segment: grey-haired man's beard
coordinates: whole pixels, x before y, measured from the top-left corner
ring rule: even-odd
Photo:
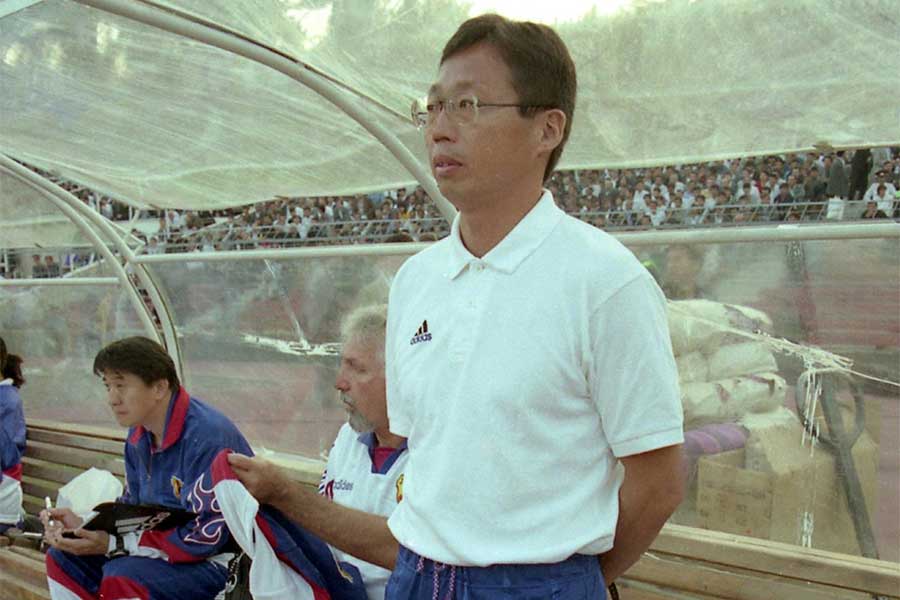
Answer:
[[[348,414],[348,422],[353,430],[358,433],[369,433],[375,430],[375,426],[371,422],[359,413],[355,411]]]
[[[357,411],[351,400],[347,396],[342,394],[341,398],[345,405],[345,409],[347,410],[348,422],[352,429],[358,433],[369,433],[375,430],[375,425],[361,414],[361,413]]]

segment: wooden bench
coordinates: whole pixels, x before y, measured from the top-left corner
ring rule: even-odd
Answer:
[[[92,467],[108,470],[124,484],[125,468],[123,456],[124,450],[124,432],[104,428],[68,425],[34,419],[27,422],[27,445],[23,463],[23,480],[24,508],[28,514],[37,515],[44,507],[44,498],[49,496],[55,503],[59,489],[77,475]]]
[[[900,565],[717,532],[667,524],[647,554],[618,582],[622,600],[870,600],[873,594],[900,600]],[[58,489],[78,473],[92,466],[106,468],[121,478],[124,474],[123,452],[124,432],[102,428],[78,427],[37,420],[28,420],[28,448],[25,455],[23,483],[26,511],[36,515],[43,507],[44,495],[55,499]],[[43,555],[35,550],[15,547],[0,547],[0,588],[4,600],[48,600]],[[275,456],[275,461],[289,467],[296,480],[313,487],[318,484],[321,467],[320,461],[290,461]]]
[[[27,446],[23,461],[23,505],[29,515],[36,516],[44,507],[44,498],[49,496],[55,503],[59,489],[77,475],[91,467],[105,468],[124,482],[124,462],[123,458],[124,436],[123,432],[101,428],[79,427],[33,419],[27,422]],[[18,600],[40,600],[49,599],[43,553],[29,548],[11,546],[0,549],[0,588],[6,597]]]

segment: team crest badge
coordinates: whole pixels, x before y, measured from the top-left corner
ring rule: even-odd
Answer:
[[[177,498],[181,498],[181,493],[183,486],[183,482],[175,476],[173,475],[170,480],[172,488],[174,494]]]
[[[343,577],[347,582],[354,583],[354,577],[342,567],[344,563],[340,562],[337,558],[333,556],[337,570],[341,577]]]
[[[399,504],[403,497],[403,486],[404,476],[405,475],[401,474],[398,479],[396,483],[396,500]]]

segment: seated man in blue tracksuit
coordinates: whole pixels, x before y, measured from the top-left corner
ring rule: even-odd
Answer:
[[[109,344],[98,353],[92,369],[103,379],[110,407],[120,425],[130,427],[125,447],[126,490],[120,501],[137,504],[159,504],[196,512],[200,516],[186,526],[162,531],[155,530],[118,536],[78,529],[82,519],[66,508],[42,511],[46,542],[52,547],[46,557],[48,580],[52,599],[81,600],[86,598],[159,600],[212,599],[226,586],[227,562],[226,546],[231,537],[212,492],[207,472],[214,458],[223,448],[251,454],[250,446],[234,424],[219,411],[190,396],[180,384],[173,361],[162,346],[144,337],[132,337]],[[74,530],[75,539],[62,537],[62,530]]]

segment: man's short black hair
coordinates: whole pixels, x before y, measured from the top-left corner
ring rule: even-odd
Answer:
[[[456,54],[481,43],[489,44],[500,54],[512,74],[512,85],[518,96],[518,102],[528,106],[559,109],[565,114],[566,120],[561,141],[551,153],[542,180],[548,182],[558,162],[571,130],[577,95],[577,78],[575,66],[567,47],[557,33],[547,25],[524,21],[514,21],[496,14],[484,14],[465,21],[446,44],[442,52],[440,65]],[[519,108],[522,117],[535,114],[536,109]]]
[[[96,355],[93,365],[93,371],[95,375],[101,376],[105,373],[113,371],[132,374],[138,377],[148,386],[160,380],[167,380],[170,390],[174,392],[180,388],[180,384],[174,362],[162,345],[148,338],[140,336],[135,336],[113,342],[105,347]]]

